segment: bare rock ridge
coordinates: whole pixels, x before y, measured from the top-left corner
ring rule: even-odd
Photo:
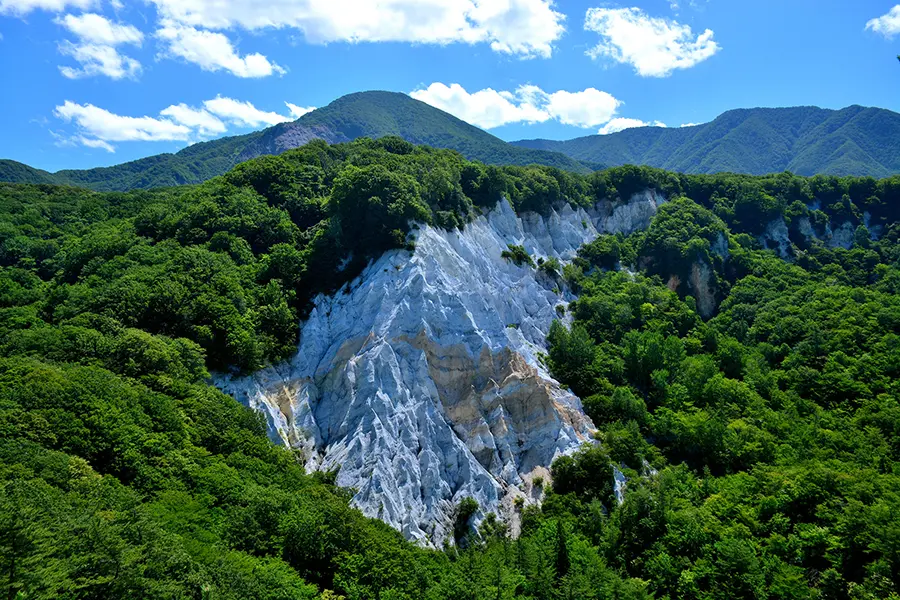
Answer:
[[[452,535],[454,507],[465,497],[477,499],[483,514],[492,511],[509,518],[515,529],[513,498],[535,501],[533,477],[546,475],[552,460],[590,439],[594,429],[578,398],[554,381],[539,362],[550,325],[573,297],[543,274],[500,258],[508,244],[523,245],[532,256],[571,260],[579,247],[601,233],[630,232],[647,226],[663,199],[649,191],[617,205],[604,201],[587,211],[563,205],[545,217],[532,213],[517,216],[506,200],[458,232],[424,226],[417,231],[415,251],[388,251],[335,296],[320,296],[301,330],[298,352],[292,360],[243,378],[218,378],[219,387],[266,415],[272,439],[305,452],[308,469],[339,469],[337,484],[355,489],[354,503],[367,515],[379,518],[421,543],[438,545]]]

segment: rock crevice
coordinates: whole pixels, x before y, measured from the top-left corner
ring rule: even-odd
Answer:
[[[483,512],[511,513],[515,495],[535,502],[531,478],[544,475],[552,460],[589,440],[595,430],[577,398],[552,379],[539,361],[550,325],[571,297],[549,288],[534,268],[516,265],[500,257],[509,244],[521,245],[535,258],[573,259],[579,247],[602,233],[630,232],[646,227],[663,199],[648,191],[624,203],[601,202],[590,210],[562,206],[546,215],[517,215],[506,201],[456,232],[424,226],[418,230],[415,251],[388,251],[336,295],[319,297],[307,321],[302,324],[298,352],[292,360],[242,378],[217,377],[218,385],[244,403],[266,414],[271,439],[303,451],[310,469],[340,468],[337,484],[355,489],[354,503],[368,516],[378,517],[420,543],[438,545],[452,535],[454,507],[466,496],[477,500]]]

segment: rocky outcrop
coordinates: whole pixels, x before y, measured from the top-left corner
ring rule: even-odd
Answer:
[[[838,226],[833,228],[831,223],[826,223],[822,229],[817,231],[808,217],[800,217],[797,221],[795,232],[799,237],[791,238],[791,231],[784,219],[779,217],[768,224],[764,232],[757,239],[764,248],[774,250],[781,259],[792,259],[795,255],[794,247],[795,243],[807,248],[813,241],[819,240],[829,248],[838,248],[849,249],[854,245],[856,226],[850,221],[845,221]],[[881,232],[877,228],[874,232],[870,232],[871,239],[877,239],[877,234]]]
[[[385,254],[336,295],[319,297],[301,331],[298,352],[292,360],[243,378],[218,377],[217,384],[243,402],[265,413],[272,439],[304,451],[309,469],[339,469],[337,484],[355,489],[354,502],[365,514],[382,519],[412,539],[436,546],[452,535],[452,514],[461,498],[474,497],[483,510],[503,513],[516,529],[513,499],[519,496],[532,503],[540,497],[534,477],[546,478],[552,460],[591,439],[594,429],[577,398],[552,379],[538,360],[551,322],[562,315],[571,296],[530,267],[516,265],[500,257],[509,244],[522,245],[535,258],[572,259],[580,246],[603,232],[630,232],[648,225],[662,198],[648,192],[621,204],[602,202],[588,211],[564,205],[546,215],[516,215],[506,201],[457,232],[424,227],[417,231],[415,252],[395,250]]]
[[[712,268],[706,261],[697,261],[692,263],[689,271],[688,288],[695,299],[698,312],[705,319],[709,319],[714,315],[718,305],[715,281],[715,275]]]
[[[237,164],[264,155],[275,155],[280,154],[288,150],[301,147],[314,140],[322,140],[330,144],[348,142],[354,140],[342,132],[335,131],[325,125],[306,125],[301,121],[295,121],[276,125],[266,130],[244,148],[236,159]]]

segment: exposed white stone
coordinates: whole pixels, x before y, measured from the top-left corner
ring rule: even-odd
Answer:
[[[568,299],[553,289],[559,285],[526,266],[518,266],[500,257],[509,244],[523,245],[533,257],[572,259],[580,246],[603,232],[631,232],[648,225],[662,199],[649,191],[619,205],[601,201],[589,211],[563,206],[544,217],[533,213],[518,217],[505,200],[458,232],[423,227],[417,231],[415,252],[390,250],[336,295],[319,297],[301,330],[298,352],[292,360],[243,378],[216,377],[218,385],[244,403],[265,413],[272,439],[305,452],[308,469],[340,468],[337,484],[355,489],[354,503],[367,515],[379,518],[421,543],[438,545],[451,535],[454,508],[463,497],[476,498],[484,513],[495,510],[511,518],[512,498],[518,495],[531,502],[538,500],[531,482],[537,474],[544,478],[553,459],[592,438],[593,425],[583,412],[580,400],[554,382],[539,361],[550,325]]]
[[[826,223],[824,233],[820,238],[808,217],[800,217],[797,223],[798,231],[810,242],[819,238],[827,247],[848,249],[852,247],[855,237],[855,228],[851,221],[846,221],[834,230],[830,223]],[[775,250],[781,258],[788,259],[792,258],[794,254],[787,225],[783,218],[779,217],[768,224],[764,232],[757,238],[764,247]]]
[[[832,231],[827,243],[830,247],[834,248],[838,247],[848,249],[852,247],[854,240],[855,229],[853,225],[850,221],[846,221],[837,228]]]
[[[613,476],[614,494],[617,504],[622,505],[624,502],[625,494],[627,487],[627,480],[625,476],[617,466],[613,465]]]
[[[873,241],[877,241],[882,234],[884,229],[883,225],[872,225],[871,221],[872,215],[868,210],[863,213],[863,223],[865,227],[869,230],[870,237]]]
[[[789,236],[789,231],[783,218],[779,217],[768,224],[763,234],[758,238],[763,247],[776,250],[780,257],[786,259],[793,256],[792,245]]]
[[[688,289],[695,299],[698,312],[703,318],[710,318],[714,315],[717,306],[716,295],[714,287],[715,276],[713,270],[705,260],[700,260],[691,264],[688,281]]]
[[[727,261],[730,257],[730,251],[728,241],[723,232],[719,232],[714,243],[711,246],[711,252],[716,255]]]

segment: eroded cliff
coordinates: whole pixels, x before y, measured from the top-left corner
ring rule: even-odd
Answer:
[[[617,205],[603,201],[589,211],[563,206],[546,216],[529,213],[518,217],[506,201],[457,232],[425,227],[417,230],[415,251],[388,251],[336,295],[319,297],[307,321],[302,324],[298,352],[292,360],[243,378],[218,378],[219,385],[244,403],[265,413],[273,439],[304,451],[309,469],[339,469],[338,484],[355,490],[354,502],[366,515],[378,517],[421,543],[439,544],[453,533],[453,512],[461,498],[474,497],[484,511],[503,513],[516,528],[513,498],[520,495],[529,503],[540,497],[532,478],[545,476],[553,459],[590,439],[594,429],[579,400],[553,380],[539,362],[551,321],[562,316],[571,296],[561,283],[529,266],[518,266],[500,256],[509,244],[522,245],[535,258],[571,259],[581,245],[602,233],[631,232],[647,226],[662,199],[649,191]]]

